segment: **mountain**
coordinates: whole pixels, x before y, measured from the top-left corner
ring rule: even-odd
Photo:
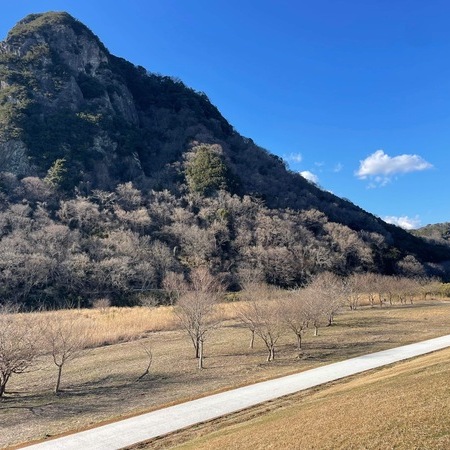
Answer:
[[[445,222],[447,223],[430,224],[420,228],[412,231],[412,233],[416,236],[424,238],[428,240],[448,245],[450,245],[450,222]]]
[[[287,168],[283,160],[255,144],[251,139],[241,136],[202,92],[196,92],[177,79],[152,73],[110,53],[92,31],[65,12],[49,12],[27,16],[14,27],[0,45],[0,210],[14,217],[13,223],[20,223],[17,212],[25,202],[30,209],[28,219],[43,211],[54,224],[63,224],[87,239],[110,235],[110,227],[125,229],[131,213],[150,214],[151,225],[131,230],[168,246],[186,271],[194,264],[187,250],[187,231],[179,232],[189,219],[181,218],[183,208],[190,218],[189,226],[214,236],[214,254],[217,258],[216,271],[235,273],[244,266],[261,267],[266,271],[289,258],[303,266],[281,281],[278,275],[265,275],[269,281],[286,285],[302,283],[310,274],[326,269],[341,273],[363,271],[428,273],[445,276],[450,250],[447,246],[427,241],[385,222],[348,201],[321,189]],[[161,192],[170,192],[170,203],[178,215],[171,218],[170,232],[167,224],[157,226],[160,215],[151,216],[152,204]],[[87,232],[73,208],[79,212],[82,202],[94,211],[112,214],[108,225],[100,221]],[[218,218],[225,224],[227,239],[222,242],[212,231],[217,224]],[[241,241],[245,213],[251,216],[251,236]],[[142,200],[118,209],[125,192]],[[15,228],[5,219],[1,236],[13,236]],[[260,236],[263,222],[273,227],[264,239]],[[216,219],[207,218],[202,212],[214,206]],[[289,225],[292,230],[292,237],[280,236]],[[108,192],[114,200],[107,209]],[[87,244],[76,251],[87,252]],[[151,286],[160,286],[159,277]],[[203,263],[214,264],[205,256]]]

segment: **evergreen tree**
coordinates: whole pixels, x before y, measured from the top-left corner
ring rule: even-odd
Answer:
[[[44,180],[47,184],[55,188],[60,187],[64,180],[64,175],[67,171],[65,166],[66,160],[64,159],[57,159],[48,170]]]
[[[204,195],[208,195],[220,188],[226,188],[227,182],[227,168],[220,154],[214,146],[204,144],[193,148],[193,155],[187,161],[185,173],[187,183],[191,192],[195,192]]]

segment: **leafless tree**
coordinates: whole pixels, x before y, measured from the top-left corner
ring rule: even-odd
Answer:
[[[307,326],[307,322],[308,318],[307,314],[305,296],[305,289],[298,289],[291,291],[290,297],[283,300],[282,309],[281,309],[283,321],[284,321],[288,329],[296,335],[298,356],[300,359],[302,352],[302,336]]]
[[[340,277],[330,272],[323,272],[316,276],[309,285],[309,289],[314,292],[314,296],[317,297],[317,304],[314,308],[319,309],[319,314],[323,313],[326,317],[328,322],[328,326],[332,325],[336,314],[343,305],[345,300],[346,289],[344,280]]]
[[[259,291],[255,291],[255,294],[250,297],[240,308],[240,317],[245,319],[242,321],[247,325],[252,332],[262,339],[268,351],[267,362],[272,361],[275,357],[275,347],[280,337],[284,334],[285,330],[282,311],[282,302],[276,298],[269,298]],[[265,291],[266,295],[271,291],[266,287]]]
[[[363,284],[365,292],[368,296],[369,302],[372,309],[375,305],[375,302],[378,290],[379,283],[380,279],[380,275],[375,273],[369,272],[360,275],[362,286]]]
[[[236,314],[240,322],[250,331],[251,335],[249,346],[250,349],[253,349],[254,345],[255,334],[257,326],[254,315],[248,305],[248,303],[261,298],[270,299],[270,289],[265,283],[261,281],[263,277],[260,271],[242,270],[239,275],[240,283],[243,288],[240,294],[241,301],[236,306]]]
[[[419,287],[420,285],[419,291],[425,301],[429,295],[432,299],[432,297],[441,295],[442,291],[442,286],[443,286],[442,282],[438,279],[430,277],[418,277]]]
[[[0,398],[4,396],[7,383],[13,374],[20,374],[26,372],[38,355],[38,345],[36,341],[35,329],[30,319],[30,315],[24,314],[18,314],[8,307],[4,306],[0,308]]]
[[[308,285],[304,290],[305,316],[308,326],[311,324],[314,328],[314,336],[318,336],[321,322],[326,316],[324,306],[322,299],[321,292],[314,289],[314,286]]]
[[[182,291],[175,308],[175,312],[183,329],[188,333],[192,341],[195,351],[195,355],[198,360],[198,368],[203,369],[204,345],[205,341],[209,332],[219,324],[220,318],[216,306],[223,288],[221,282],[215,277],[205,268],[198,268],[193,270],[186,290]]]
[[[151,349],[150,346],[143,344],[145,343],[140,343],[140,345],[144,353],[146,354],[147,358],[147,365],[142,375],[139,376],[136,381],[140,381],[141,380],[150,373],[150,369],[153,361],[153,354]]]
[[[72,360],[79,356],[88,344],[91,331],[83,321],[82,323],[76,315],[71,315],[64,318],[59,317],[55,312],[49,316],[47,313],[42,319],[40,327],[45,349],[49,352],[57,369],[57,376],[54,388],[54,393],[59,395],[63,369],[68,361]]]
[[[383,300],[385,301],[386,299],[391,307],[394,303],[394,301],[396,293],[396,277],[392,276],[385,276],[387,275],[380,277],[380,290],[384,293],[384,297],[386,297],[387,298]]]
[[[267,361],[269,362],[275,360],[275,351],[278,341],[285,331],[282,315],[280,302],[276,300],[271,301],[253,302],[251,304],[251,308],[256,319],[257,326],[255,332],[263,341],[267,348],[268,352]]]
[[[345,279],[346,297],[348,305],[351,310],[355,310],[359,307],[362,294],[366,291],[365,290],[364,279],[362,275],[358,273],[354,273]]]
[[[254,346],[255,333],[257,326],[257,322],[256,324],[255,319],[251,313],[250,309],[247,304],[240,304],[237,308],[237,316],[239,321],[250,331],[251,335],[249,344],[249,348],[253,350]]]

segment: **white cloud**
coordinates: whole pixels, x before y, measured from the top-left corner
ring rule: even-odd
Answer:
[[[307,180],[315,184],[318,184],[319,180],[318,176],[313,173],[309,171],[303,171],[299,173],[302,176]]]
[[[288,162],[292,162],[299,163],[303,160],[303,157],[301,153],[291,153],[283,158]]]
[[[433,167],[430,163],[426,161],[421,157],[417,155],[410,155],[406,154],[393,157],[385,154],[383,150],[378,150],[360,162],[360,167],[355,173],[358,178],[363,179],[369,178],[375,182],[375,185],[384,186],[391,181],[393,175],[429,169]],[[373,182],[370,187],[374,187]]]
[[[342,171],[343,167],[344,167],[343,164],[339,163],[337,163],[334,168],[333,171],[333,172],[337,173]]]
[[[415,229],[420,227],[421,223],[421,219],[417,216],[413,218],[411,218],[407,216],[387,216],[382,219],[387,223],[396,225],[407,230]]]

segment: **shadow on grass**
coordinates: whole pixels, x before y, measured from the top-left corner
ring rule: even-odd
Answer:
[[[120,376],[108,376],[62,388],[60,392],[56,395],[50,391],[37,394],[30,392],[10,392],[0,400],[0,411],[29,410],[33,415],[45,418],[58,416],[62,419],[78,414],[100,413],[114,409],[114,405],[120,403],[133,396],[151,395],[155,390],[167,388],[167,383],[170,383],[170,377],[165,374],[155,374],[151,373],[137,382],[138,374],[132,379],[126,379]]]

